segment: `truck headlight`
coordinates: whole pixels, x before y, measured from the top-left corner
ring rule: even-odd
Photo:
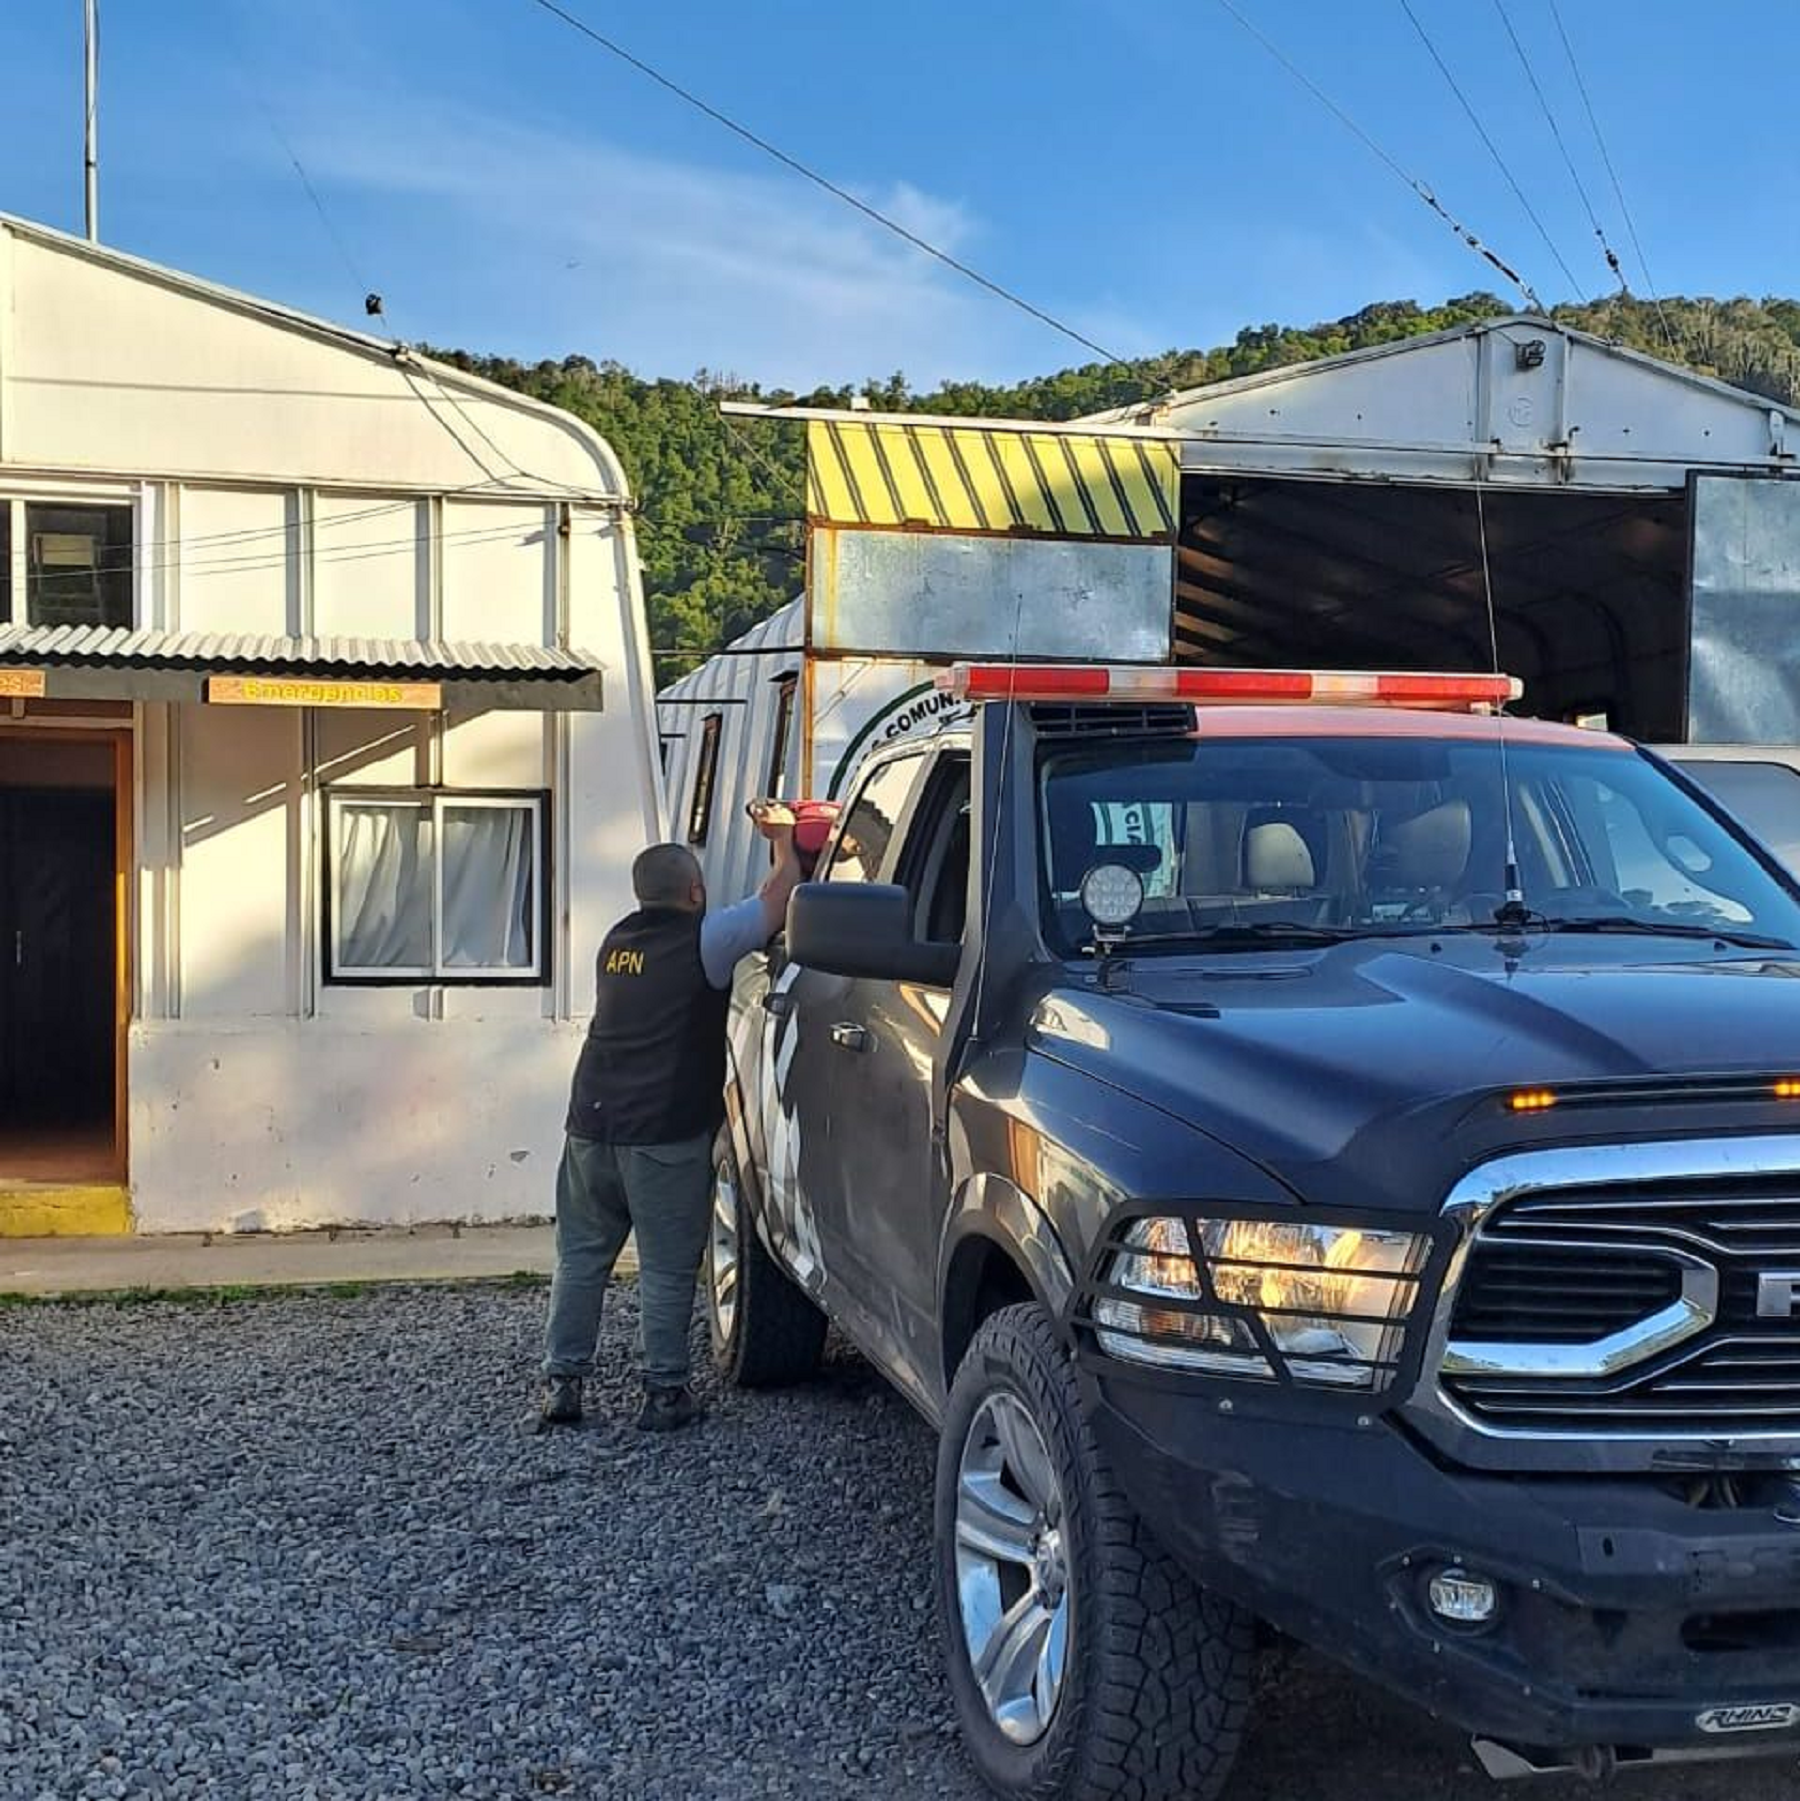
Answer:
[[[1134,1362],[1264,1380],[1289,1379],[1307,1385],[1375,1391],[1388,1387],[1399,1361],[1407,1322],[1418,1299],[1431,1240],[1415,1233],[1281,1219],[1217,1218],[1144,1217],[1131,1223],[1100,1266],[1104,1293],[1094,1303],[1092,1317],[1101,1349]]]

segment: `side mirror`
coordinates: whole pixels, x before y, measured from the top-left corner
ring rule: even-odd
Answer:
[[[953,981],[961,959],[960,945],[923,942],[912,935],[912,898],[898,885],[850,883],[807,883],[797,888],[790,899],[786,935],[789,958],[797,964],[829,974],[947,986]]]

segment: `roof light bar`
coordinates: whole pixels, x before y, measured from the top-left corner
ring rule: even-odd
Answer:
[[[1188,701],[1205,704],[1301,703],[1380,706],[1449,711],[1486,711],[1518,699],[1524,690],[1518,679],[1501,674],[1265,670],[1126,665],[1035,664],[1003,662],[959,662],[937,675],[937,687],[962,700]]]

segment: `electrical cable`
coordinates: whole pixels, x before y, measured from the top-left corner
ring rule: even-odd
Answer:
[[[1549,6],[1594,137],[1645,279],[1645,286],[1671,350],[1679,357],[1682,348],[1665,312],[1615,166],[1612,160],[1572,44],[1567,32],[1557,0],[1549,0]]]
[[[1410,0],[1399,0],[1403,11],[1501,173],[1576,295],[1581,296],[1581,285],[1550,235],[1542,219],[1490,134],[1446,61],[1427,32]]]
[[[1448,210],[1428,184],[1410,172],[1286,54],[1230,0],[1216,0],[1223,10],[1346,128],[1470,248],[1523,294],[1532,310],[1542,310],[1542,303],[1522,276]]]
[[[1510,778],[1509,753],[1503,706],[1496,711],[1495,721],[1506,839],[1503,879],[1503,906],[1496,912],[1496,923],[1503,927],[1526,924],[1530,918],[1523,893],[1518,854],[1514,799]],[[1483,484],[1478,466],[1475,471],[1475,492],[1482,576],[1494,674],[1502,674],[1498,637],[1497,611],[1489,555]]]
[[[1494,0],[1496,9],[1545,118],[1562,159],[1586,211],[1608,268],[1624,293],[1629,291],[1618,255],[1611,246],[1588,191],[1566,143],[1556,116],[1503,0]]]
[[[553,0],[529,0],[745,142],[946,267],[1100,357],[1108,365],[1123,365],[1128,361],[1014,291],[988,277],[777,146],[666,75]]]

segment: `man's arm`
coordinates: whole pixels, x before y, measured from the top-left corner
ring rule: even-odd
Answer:
[[[795,819],[791,810],[780,802],[759,801],[751,804],[750,811],[759,832],[771,845],[774,865],[756,897],[762,905],[765,924],[764,943],[784,928],[788,900],[803,876],[794,840]]]
[[[716,989],[730,988],[737,963],[745,956],[764,947],[784,925],[788,899],[803,876],[793,841],[793,815],[779,803],[755,802],[750,809],[760,834],[771,843],[775,865],[756,895],[706,916],[701,925],[700,952],[708,982]]]

